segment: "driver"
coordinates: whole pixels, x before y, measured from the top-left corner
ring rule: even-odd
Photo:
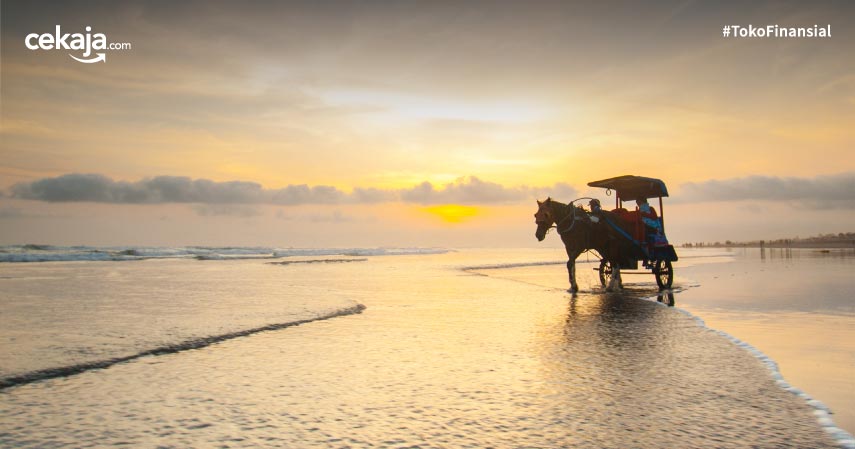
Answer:
[[[602,210],[600,202],[598,199],[591,199],[588,204],[591,210],[591,214],[590,219],[593,223],[600,223],[600,217],[603,211]]]

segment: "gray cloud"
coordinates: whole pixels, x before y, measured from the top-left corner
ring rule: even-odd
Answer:
[[[265,189],[258,183],[238,181],[222,182],[184,177],[160,176],[134,182],[116,181],[99,174],[68,174],[16,185],[11,188],[11,196],[15,198],[51,202],[91,202],[125,204],[187,203],[209,205],[247,205],[262,204],[285,205],[316,204],[366,204],[398,201],[421,204],[485,204],[508,203],[539,197],[571,198],[577,194],[577,190],[568,184],[558,183],[551,187],[507,187],[474,177],[462,178],[440,187],[425,182],[408,189],[357,188],[348,193],[331,186],[290,185],[280,189]],[[247,209],[201,207],[196,212],[205,215],[246,215]]]
[[[793,202],[812,209],[855,209],[855,171],[841,174],[821,176],[810,178],[755,176],[683,184],[676,199],[681,202],[734,201],[752,200],[759,201]]]
[[[52,202],[90,202],[136,204],[175,203],[234,204],[277,204],[284,205],[307,204],[326,204],[342,202],[347,195],[334,187],[324,186],[290,185],[281,189],[264,189],[260,184],[240,181],[218,182],[205,179],[193,179],[186,177],[160,176],[135,182],[115,181],[105,176],[97,174],[68,174],[53,178],[46,178],[32,182],[16,184],[12,188],[12,196],[16,198]]]
[[[375,203],[395,201],[398,199],[398,195],[396,191],[373,188],[355,188],[352,193],[351,196],[354,201],[358,203]]]
[[[577,194],[577,190],[567,184],[559,183],[551,187],[506,187],[499,184],[480,180],[477,176],[459,179],[438,189],[428,182],[423,183],[409,189],[402,190],[399,195],[403,201],[424,204],[472,204],[495,203],[509,203],[539,197],[553,196],[557,198],[568,198],[573,197]]]

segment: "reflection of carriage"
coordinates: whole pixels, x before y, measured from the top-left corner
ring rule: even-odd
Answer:
[[[678,260],[674,247],[668,243],[664,233],[664,218],[662,198],[668,196],[667,188],[662,180],[653,178],[627,175],[588,183],[589,186],[607,189],[606,193],[615,192],[615,210],[599,215],[622,236],[628,244],[620,254],[620,269],[636,270],[641,260],[643,268],[652,270],[660,289],[670,288],[673,281],[673,271],[672,262]],[[649,198],[659,198],[659,215],[655,216],[655,209],[646,217],[637,205],[633,211],[625,209],[623,202],[645,200]],[[601,283],[606,286],[613,273],[612,263],[603,258],[598,269]]]
[[[575,276],[575,260],[581,253],[594,249],[601,257],[599,270],[601,282],[608,291],[622,288],[621,269],[637,270],[640,260],[643,267],[652,271],[661,290],[670,288],[673,281],[673,271],[672,262],[678,259],[673,247],[668,243],[664,233],[664,220],[647,203],[647,198],[659,198],[659,210],[662,211],[662,197],[669,196],[664,183],[658,179],[627,175],[593,182],[587,185],[607,189],[607,194],[615,193],[615,210],[604,211],[596,200],[592,200],[592,210],[587,211],[573,201],[566,204],[548,198],[544,201],[538,201],[538,209],[534,216],[537,227],[535,236],[541,242],[551,228],[555,228],[563,241],[568,257],[567,268],[572,292],[579,291]],[[624,201],[636,201],[635,210],[630,211],[624,208]]]

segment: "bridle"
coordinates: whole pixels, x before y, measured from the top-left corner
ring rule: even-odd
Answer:
[[[546,235],[552,228],[556,228],[557,231],[562,237],[573,230],[577,222],[585,219],[585,214],[579,215],[576,210],[582,207],[576,207],[574,203],[577,201],[585,199],[593,199],[589,197],[582,197],[569,202],[565,207],[571,210],[558,222],[550,226],[546,230]],[[590,237],[589,232],[584,232],[584,241],[585,241],[582,252],[586,253],[591,250],[589,241]],[[570,225],[565,229],[561,229],[561,226],[570,219]],[[551,209],[545,212],[551,217],[552,213]],[[541,204],[541,208],[546,205],[546,202]],[[538,214],[535,214],[536,219]],[[537,211],[540,213],[541,209]]]
[[[546,233],[548,233],[554,227],[560,235],[563,235],[572,231],[577,221],[581,221],[583,219],[581,217],[577,217],[577,207],[573,204],[577,201],[581,199],[585,199],[587,197],[582,197],[584,198],[579,198],[568,203],[565,207],[570,210],[559,222],[555,223],[547,228]],[[562,230],[561,227],[569,218],[570,222],[570,226],[566,229]],[[549,211],[549,212],[551,216],[551,211]],[[544,205],[547,203],[543,203]]]
[[[584,200],[592,200],[595,198],[587,197],[580,197],[569,202],[567,206],[569,208],[571,208],[572,213],[566,215],[564,219],[560,220],[563,222],[570,216],[573,220],[569,228],[563,231],[560,230],[560,223],[556,224],[556,228],[560,235],[562,235],[571,231],[575,225],[577,221],[583,220],[583,217],[577,217],[576,213],[577,207],[573,204],[577,201]]]

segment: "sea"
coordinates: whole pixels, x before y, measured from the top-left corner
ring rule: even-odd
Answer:
[[[855,299],[852,294],[855,249],[679,249],[673,289],[660,293],[650,272],[625,272],[622,292],[606,292],[598,282],[596,254],[583,254],[576,263],[581,292],[569,294],[563,249],[550,246],[535,248],[181,248],[0,245],[0,447],[32,448],[91,447],[486,448],[653,447],[855,447]]]

